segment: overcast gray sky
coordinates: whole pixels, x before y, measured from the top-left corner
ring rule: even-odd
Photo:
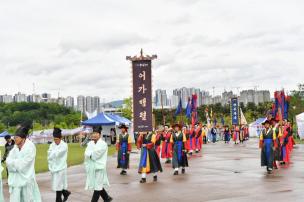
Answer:
[[[153,88],[164,88],[170,91],[174,88],[185,86],[211,90],[214,85],[218,93],[224,89],[236,91],[236,86],[245,89],[258,85],[258,89],[295,89],[297,84],[304,81],[304,0],[160,0],[108,0],[63,0],[2,0],[0,4],[0,94],[22,91],[31,94],[34,82],[38,93],[51,92],[55,96],[59,88],[62,95],[98,95],[108,101],[123,98],[131,95],[131,84],[130,63],[125,60],[125,56],[138,54],[141,47],[145,53],[158,55],[158,59],[153,64]]]

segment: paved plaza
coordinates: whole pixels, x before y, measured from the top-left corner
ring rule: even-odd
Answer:
[[[140,176],[137,172],[137,166],[139,159],[139,154],[133,153],[131,155],[130,169],[127,176],[119,176],[120,170],[116,169],[116,160],[115,156],[109,158],[108,173],[111,186],[108,190],[114,201],[133,202],[137,201],[141,202],[148,201],[194,201],[198,202],[207,201],[235,202],[244,201],[274,201],[278,202],[295,201],[304,201],[304,197],[303,193],[304,187],[304,145],[296,145],[292,157],[292,164],[288,167],[281,168],[270,175],[266,174],[265,169],[260,167],[260,151],[257,146],[257,139],[252,139],[243,145],[225,144],[221,142],[214,144],[203,145],[203,151],[201,155],[190,157],[189,161],[190,167],[186,170],[186,174],[173,177],[171,165],[163,164],[164,172],[159,175],[159,182],[155,183],[152,182],[152,175],[147,178],[148,183],[144,184],[139,184]],[[85,180],[85,173],[83,165],[69,167],[68,174],[69,189],[73,193],[68,201],[75,202],[82,201],[89,202],[91,198],[91,192],[84,190]],[[37,179],[44,202],[55,202],[55,193],[51,191],[51,177],[49,173],[37,174]],[[8,188],[4,179],[4,191],[7,202],[8,200]]]

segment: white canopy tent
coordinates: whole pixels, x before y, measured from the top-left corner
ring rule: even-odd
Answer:
[[[260,118],[255,121],[249,124],[249,136],[252,137],[258,137],[260,134],[263,128],[262,123],[267,119],[265,118]]]
[[[298,131],[298,135],[299,135],[301,139],[304,139],[304,112],[296,116],[296,119]]]
[[[51,142],[53,139],[53,129],[47,129],[45,130],[35,131],[28,137],[35,143],[44,143]],[[73,135],[77,134],[83,131],[83,127],[77,127],[79,128],[71,129],[62,129],[62,136],[66,136]]]

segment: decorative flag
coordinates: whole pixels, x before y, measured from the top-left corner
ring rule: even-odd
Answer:
[[[180,97],[179,103],[176,110],[175,115],[175,116],[179,115],[182,111],[182,100]]]
[[[241,125],[247,125],[247,121],[243,113],[241,108],[240,107],[240,112],[241,120],[240,121]]]
[[[207,122],[208,128],[210,128],[210,119],[208,111],[209,111],[207,106],[205,110],[205,115]]]
[[[232,121],[232,125],[239,125],[239,109],[238,98],[231,98],[231,113]]]
[[[221,123],[223,127],[225,124],[224,118],[222,116],[221,119]]]
[[[210,117],[213,118],[213,112],[211,107]]]
[[[274,92],[274,94],[275,102],[273,103],[272,112],[274,118],[278,121],[285,119],[288,119],[289,101],[290,101],[288,96],[286,96],[284,90],[280,91],[278,91]]]
[[[190,98],[189,96],[188,101],[186,108],[186,115],[189,120],[191,117],[192,108],[191,105]]]
[[[88,119],[90,119],[96,116],[97,116],[98,112],[97,114],[97,108],[95,111],[90,113],[91,112],[86,111],[85,113]]]
[[[217,121],[216,117],[214,117],[213,124],[215,127],[217,125]]]
[[[192,126],[194,126],[197,122],[198,121],[197,116],[197,95],[195,94],[192,95],[191,105],[192,121]]]

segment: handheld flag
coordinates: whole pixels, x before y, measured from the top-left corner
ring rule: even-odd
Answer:
[[[175,115],[175,116],[179,115],[182,111],[182,100],[180,97],[179,103],[176,110]]]
[[[192,108],[191,105],[190,98],[188,98],[188,102],[186,108],[186,115],[189,120],[191,117]]]

